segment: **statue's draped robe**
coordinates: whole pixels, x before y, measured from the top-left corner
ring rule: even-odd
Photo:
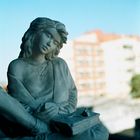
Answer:
[[[68,114],[74,111],[75,111],[77,102],[77,91],[74,82],[67,66],[67,65],[64,60],[60,58],[56,58],[56,59],[49,61],[42,65],[39,69],[35,68],[34,69],[31,74],[26,77],[23,81],[8,71],[8,91],[10,95],[11,95],[23,104],[23,105],[27,110],[27,111],[33,115],[32,109],[31,106],[34,106],[34,101],[37,100],[42,104],[42,102],[45,106],[44,110],[42,110],[36,114],[34,115],[37,117],[47,122],[52,118],[60,114]],[[69,138],[70,139],[75,140],[81,140],[86,138],[88,140],[92,139],[93,140],[107,140],[108,135],[107,130],[101,125],[103,124],[98,124],[98,125],[94,127],[80,135]],[[30,76],[35,76],[36,78],[35,80],[41,79],[42,84],[40,85],[42,89],[38,91],[40,91],[40,93],[32,93],[31,90],[34,85],[33,84],[31,80],[30,82]],[[54,116],[49,116],[47,112],[47,107],[48,105],[54,103],[57,105],[57,109],[55,114],[52,115]],[[41,137],[46,137],[51,140],[58,139],[68,139],[63,136],[59,134],[53,134],[53,133],[48,136],[41,135],[43,136]],[[29,93],[29,96],[25,95]],[[18,61],[23,61],[22,59]],[[33,98],[28,98],[30,96]],[[36,88],[40,88],[38,87],[33,87]],[[26,63],[28,62],[24,62],[22,63]],[[31,64],[26,64],[29,65]]]
[[[17,75],[12,75],[9,71],[8,74],[8,90],[10,95],[11,95],[19,101],[25,106],[29,112],[32,112],[32,110],[28,104],[33,104],[34,100],[32,101],[28,100],[27,92],[36,100],[37,100],[42,104],[46,104],[45,107],[49,106],[49,104],[54,103],[58,106],[58,110],[54,116],[61,114],[67,114],[72,112],[75,110],[77,101],[77,91],[75,85],[68,68],[66,63],[62,59],[58,58],[51,61],[49,61],[45,63],[39,68],[34,68],[34,71],[30,74],[26,76],[28,77],[22,80],[22,81],[15,76]],[[47,111],[43,110],[39,114],[38,112],[38,116],[43,118],[47,120],[51,117],[49,115],[47,119]],[[29,80],[33,78],[31,77],[35,77],[36,82],[37,80],[41,81],[41,83],[40,87],[36,87],[33,82]],[[31,89],[34,88],[39,88],[41,87],[42,88],[39,93],[32,93]],[[26,64],[28,65],[26,66],[30,65],[32,64]],[[22,59],[19,61],[23,61]],[[27,62],[22,62],[25,63]],[[42,115],[44,114],[45,116]]]

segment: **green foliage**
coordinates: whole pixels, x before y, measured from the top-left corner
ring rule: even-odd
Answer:
[[[131,96],[134,98],[140,98],[140,74],[137,74],[133,76],[131,80]]]

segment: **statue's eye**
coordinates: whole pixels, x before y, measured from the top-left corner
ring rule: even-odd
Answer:
[[[58,46],[61,44],[56,40],[53,40],[54,44]]]
[[[46,34],[48,38],[52,38],[52,35],[50,33],[46,33]]]

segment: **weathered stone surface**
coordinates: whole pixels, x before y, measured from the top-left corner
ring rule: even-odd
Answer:
[[[68,34],[66,30],[65,25],[60,22],[46,18],[37,18],[32,21],[29,28],[25,33],[22,39],[21,50],[18,58],[14,60],[9,64],[8,71],[8,91],[9,95],[1,89],[0,94],[0,108],[1,116],[12,122],[7,131],[7,133],[10,128],[9,135],[7,134],[5,135],[13,137],[20,136],[16,139],[37,139],[44,140],[42,139],[55,140],[53,139],[61,140],[65,139],[76,140],[85,140],[85,138],[88,140],[108,140],[108,131],[101,123],[94,126],[80,134],[78,134],[75,136],[67,137],[58,133],[53,133],[49,128],[49,124],[50,120],[60,115],[68,115],[76,110],[77,100],[77,90],[75,84],[71,75],[68,67],[65,61],[57,56],[63,46],[63,43],[66,43]],[[26,130],[24,134],[16,130]],[[5,122],[6,125],[6,119]],[[16,126],[16,128],[13,127]]]

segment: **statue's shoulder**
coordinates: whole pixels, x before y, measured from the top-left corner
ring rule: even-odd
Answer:
[[[65,60],[62,58],[58,57],[56,58],[55,58],[54,62],[60,65],[68,66],[67,65],[67,64]]]
[[[22,67],[20,66],[25,65],[25,63],[23,59],[22,58],[18,58],[13,60],[12,60],[9,65],[10,68]]]
[[[8,68],[8,73],[12,74],[13,75],[18,75],[19,71],[21,73],[22,72],[24,67],[25,67],[25,63],[24,63],[23,59],[18,58],[13,60],[12,60],[9,65]]]

